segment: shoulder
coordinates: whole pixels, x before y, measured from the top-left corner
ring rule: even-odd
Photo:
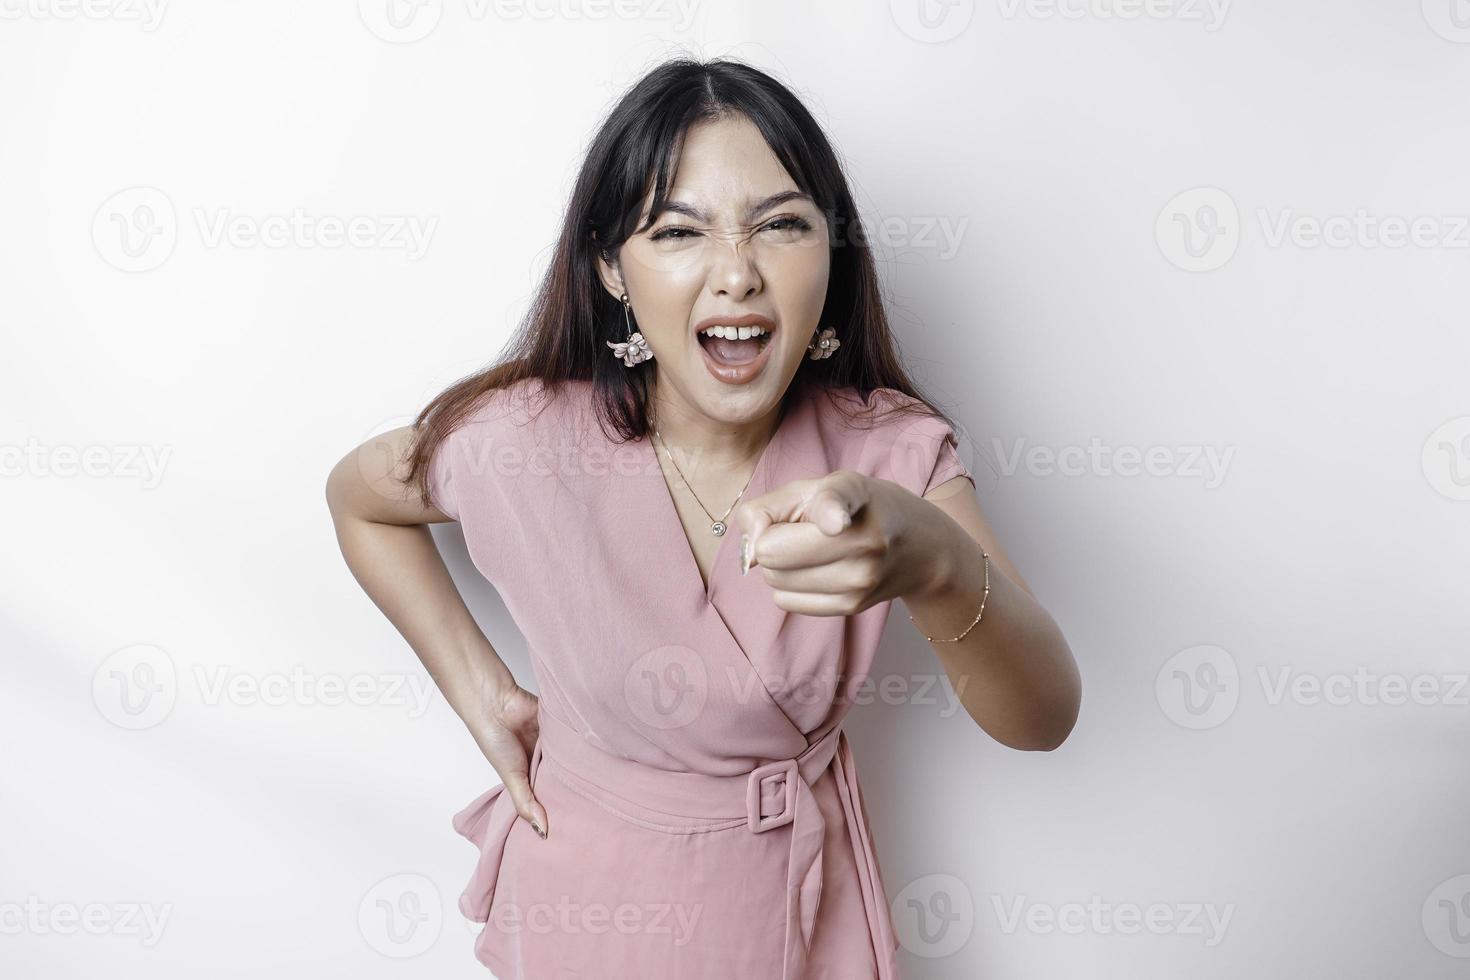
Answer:
[[[533,376],[490,390],[478,396],[451,433],[459,435],[460,442],[476,441],[495,434],[507,440],[519,433],[529,436],[567,428],[588,415],[593,396],[592,381],[566,380],[551,384]]]
[[[971,476],[959,453],[960,441],[953,426],[936,407],[919,397],[885,386],[864,391],[853,386],[827,386],[815,399],[824,441],[835,447],[833,464],[896,482],[921,495],[954,475]]]
[[[952,434],[952,430],[939,411],[923,399],[890,387],[881,387],[865,390],[849,385],[835,386],[820,386],[813,399],[817,404],[817,416],[835,425],[853,425],[863,429],[904,431],[912,429],[919,431],[943,430]]]

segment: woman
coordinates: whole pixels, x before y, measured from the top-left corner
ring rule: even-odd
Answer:
[[[843,718],[863,687],[894,597],[932,644],[969,715],[997,740],[1020,749],[1053,749],[1071,732],[1081,695],[1069,647],[988,529],[946,419],[916,394],[898,359],[851,196],[832,147],[803,105],[775,79],[740,62],[676,60],[649,72],[617,105],[589,147],[541,293],[508,357],[439,394],[409,426],[351,452],[333,471],[327,491],[343,552],[353,573],[418,654],[502,780],[455,816],[454,826],[481,850],[460,910],[485,925],[475,953],[499,978],[894,978],[896,942]],[[528,643],[540,698],[520,687],[466,611],[424,524],[458,519],[475,566],[494,584]]]

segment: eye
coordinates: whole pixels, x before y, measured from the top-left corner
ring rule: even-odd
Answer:
[[[766,225],[764,230],[791,230],[804,231],[811,230],[811,224],[804,219],[797,216],[783,216]]]
[[[663,229],[651,236],[650,240],[655,242],[673,239],[683,239],[688,237],[692,237],[696,233],[689,229],[679,226],[670,226]]]

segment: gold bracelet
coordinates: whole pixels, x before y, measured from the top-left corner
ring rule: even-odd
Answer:
[[[982,547],[982,555],[984,559],[985,578],[984,591],[979,611],[970,625],[966,627],[964,631],[950,639],[940,639],[926,635],[925,639],[931,642],[955,642],[962,639],[973,627],[981,621],[990,589],[989,572],[989,557]],[[909,613],[910,621],[917,627],[917,623]]]

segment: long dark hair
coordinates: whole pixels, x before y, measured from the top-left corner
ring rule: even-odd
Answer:
[[[803,361],[792,383],[855,388],[865,404],[874,388],[890,388],[919,400],[917,405],[897,405],[882,413],[931,414],[953,421],[919,393],[904,370],[884,310],[874,263],[841,165],[822,129],[794,93],[767,73],[737,60],[679,58],[661,63],[640,79],[617,103],[593,139],[577,179],[548,270],[517,333],[492,366],[460,380],[437,395],[417,416],[405,483],[414,485],[428,506],[427,469],[436,446],[470,414],[487,393],[535,377],[549,395],[565,380],[592,381],[598,422],[626,441],[648,433],[652,361],[630,368],[614,357],[606,342],[625,340],[626,328],[621,304],[602,286],[594,264],[599,253],[610,260],[629,237],[647,229],[661,212],[673,179],[683,135],[693,123],[741,113],[757,127],[798,188],[810,195],[832,229],[829,284],[820,323],[834,327],[842,346],[834,356]],[[653,194],[648,223],[634,228],[651,185]]]

